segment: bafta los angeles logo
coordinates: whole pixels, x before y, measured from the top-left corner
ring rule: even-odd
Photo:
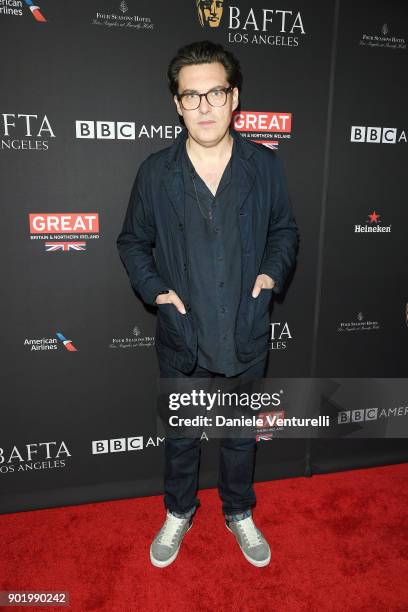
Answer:
[[[204,27],[217,28],[220,24],[222,16],[223,10],[224,0],[195,0],[197,9],[198,17],[201,26]]]

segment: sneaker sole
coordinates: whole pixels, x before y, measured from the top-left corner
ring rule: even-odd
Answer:
[[[193,526],[193,522],[191,524],[186,531],[177,549],[173,555],[168,559],[165,561],[161,561],[155,558],[152,553],[152,545],[150,548],[150,558],[151,562],[154,566],[159,568],[163,568],[171,564],[176,558],[179,552],[182,543],[184,538],[187,533],[191,528]]]
[[[229,526],[225,524],[226,528],[233,534],[240,549],[244,556],[247,560],[248,562],[257,567],[263,567],[269,564],[271,559],[271,553],[269,553],[268,558],[262,561],[257,561],[248,556],[245,552],[240,545],[238,540],[235,535],[235,533],[231,530]]]

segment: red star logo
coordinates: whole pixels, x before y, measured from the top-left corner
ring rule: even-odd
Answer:
[[[372,223],[374,222],[377,223],[380,216],[380,215],[373,211],[373,213],[369,214],[369,222]]]

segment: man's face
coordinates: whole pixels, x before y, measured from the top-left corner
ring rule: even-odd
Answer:
[[[178,113],[183,117],[187,130],[193,139],[203,146],[212,146],[216,144],[223,138],[231,123],[232,113],[238,106],[239,95],[238,88],[235,87],[227,96],[226,105],[219,107],[211,106],[203,96],[200,105],[196,110],[184,110],[175,95],[174,99]],[[204,93],[218,87],[229,87],[224,66],[220,63],[215,62],[208,64],[199,64],[182,67],[179,73],[179,81],[178,94],[189,92]]]

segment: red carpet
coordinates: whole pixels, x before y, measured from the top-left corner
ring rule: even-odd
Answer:
[[[233,536],[224,527],[217,490],[200,491],[201,505],[174,564],[164,569],[153,568],[149,559],[149,543],[165,518],[162,497],[114,501],[0,516],[1,559],[0,564],[0,590],[62,590],[70,592],[71,606],[59,610],[124,612],[137,611],[253,611],[262,609],[279,612],[406,612],[408,608],[407,486],[408,464],[255,484],[258,502],[253,516],[270,542],[272,553],[271,564],[265,568],[255,568],[244,559]],[[31,609],[47,611],[55,607],[37,607]]]

